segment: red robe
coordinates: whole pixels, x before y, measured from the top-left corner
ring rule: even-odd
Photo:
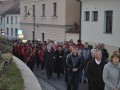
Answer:
[[[44,52],[45,51],[41,49],[38,53],[39,59],[40,60],[42,60]]]
[[[18,48],[18,55],[21,56],[22,54],[22,50],[23,46],[21,45],[19,45]]]
[[[84,45],[82,44],[77,44],[77,47],[80,49],[84,48]]]
[[[24,46],[23,49],[23,57],[27,59],[27,51],[28,47],[26,46]]]

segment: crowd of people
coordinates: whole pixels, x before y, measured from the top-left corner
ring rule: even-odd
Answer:
[[[28,41],[24,43],[24,42],[17,40],[13,41],[13,55],[14,55],[19,58],[33,71],[36,64],[37,69],[41,67],[42,74],[45,70],[48,79],[51,79],[53,73],[56,73],[56,75],[59,79],[63,74],[65,77],[65,81],[67,84],[67,90],[79,90],[79,83],[83,83],[81,82],[88,83],[89,88],[87,89],[90,90],[120,90],[120,63],[119,65],[120,57],[120,53],[119,51],[115,51],[112,55],[109,61],[108,57],[109,59],[109,54],[103,43],[99,43],[95,45],[95,48],[90,48],[88,43],[86,41],[83,45],[81,42],[81,40],[78,40],[77,43],[74,43],[72,39],[70,41],[62,42],[55,42],[51,40],[45,41],[44,42],[38,41],[32,42]]]

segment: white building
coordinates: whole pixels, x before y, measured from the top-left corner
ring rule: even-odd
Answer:
[[[110,51],[117,50],[118,50],[118,47],[120,47],[120,38],[119,40],[120,34],[120,9],[119,4],[120,6],[120,0],[82,0],[82,34],[81,32],[82,37],[82,41],[86,42],[90,42],[88,43],[95,45],[95,43],[105,43],[106,45],[106,49],[107,47]]]
[[[5,0],[7,1],[3,1],[0,5],[0,15],[1,21],[0,19],[0,24],[1,36],[3,33],[4,37],[5,37],[9,39],[18,38],[18,29],[20,29],[20,23],[19,25],[20,19],[20,11],[19,4],[19,0]]]
[[[20,24],[21,28],[23,31],[24,37],[25,35],[24,39],[28,39],[32,40],[33,38],[32,34],[33,30],[33,13],[35,13],[35,39],[38,39],[43,40],[44,37],[44,40],[50,39],[58,41],[63,41],[67,39],[65,31],[71,29],[74,22],[80,23],[79,22],[79,18],[80,4],[75,0],[20,0],[21,19]],[[75,39],[76,41],[79,37],[78,33],[77,36],[75,34]],[[30,14],[30,16],[27,15],[28,11]],[[73,37],[69,38],[70,39]]]

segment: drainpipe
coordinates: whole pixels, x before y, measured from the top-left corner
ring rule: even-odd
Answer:
[[[80,0],[75,0],[78,1],[80,4],[80,21],[79,30],[80,28],[79,33],[79,38],[81,41],[81,32],[82,26],[81,28],[82,22],[82,1]]]

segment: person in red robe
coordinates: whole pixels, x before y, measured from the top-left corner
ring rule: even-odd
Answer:
[[[43,73],[44,69],[45,63],[43,59],[43,57],[44,51],[41,47],[38,53],[39,59],[40,60],[42,73]]]
[[[26,62],[27,60],[27,53],[28,47],[25,43],[22,50],[23,56],[23,61]]]
[[[33,59],[34,55],[34,51],[31,50],[33,49],[29,47],[27,51],[27,56],[26,54],[27,58],[27,59],[26,63],[27,65],[31,70],[32,71],[33,71],[34,65],[34,60]]]

